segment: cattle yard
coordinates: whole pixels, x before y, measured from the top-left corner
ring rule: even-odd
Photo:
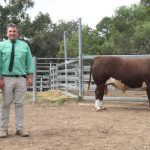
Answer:
[[[48,98],[51,100],[55,97],[57,97],[59,101],[61,94],[60,92],[54,93],[51,97],[49,93],[45,93],[49,91],[43,91],[37,92],[37,100],[35,103],[31,103],[32,101],[32,92],[27,92],[29,93],[26,98],[27,100],[25,107],[25,126],[31,135],[30,137],[26,138],[22,138],[14,136],[15,130],[15,123],[14,106],[11,107],[10,118],[10,123],[9,134],[8,138],[0,139],[0,149],[7,150],[51,150],[119,150],[149,150],[150,148],[149,139],[150,141],[150,123],[149,119],[150,111],[148,107],[148,103],[146,97],[146,91],[136,90],[138,91],[129,90],[124,93],[122,91],[114,89],[113,87],[110,87],[108,93],[104,98],[104,102],[106,110],[101,111],[97,112],[94,108],[94,91],[85,91],[84,96],[86,100],[78,103],[73,101],[66,101],[62,104],[57,103],[49,103]],[[77,94],[77,90],[69,90],[70,93]],[[139,101],[139,97],[141,97],[143,101]],[[107,99],[105,98],[111,97],[111,100]],[[132,99],[128,100],[129,96]],[[123,97],[127,98],[125,101]],[[116,100],[112,100],[114,97]],[[133,97],[135,101],[132,101]]]
[[[92,82],[90,86],[90,90],[88,92],[87,90],[89,78],[90,63],[91,61],[95,56],[84,56],[83,59],[83,68],[82,66],[83,71],[83,75],[81,81],[80,79],[79,70],[78,59],[76,58],[69,60],[65,63],[63,59],[46,58],[37,58],[36,64],[37,68],[36,75],[36,88],[38,91],[53,90],[62,90],[68,92],[77,96],[78,97],[82,95],[84,100],[95,100],[94,91],[96,87],[93,81]],[[128,94],[130,95],[129,97],[123,96],[126,94],[120,93],[122,92],[115,94],[116,92],[112,86],[109,86],[110,91],[115,91],[114,94],[109,94],[105,95],[105,99],[116,99],[116,97],[118,97],[117,99],[121,99],[125,100],[125,99],[133,101],[143,101],[147,100],[146,97],[140,97],[141,94],[136,93],[138,95],[136,99],[132,98],[132,94]],[[127,56],[121,55],[121,57],[150,57],[147,55],[133,55]],[[88,93],[88,98],[87,96]]]
[[[36,79],[38,79],[37,86],[38,90],[36,100],[32,104],[32,91],[28,91],[26,98],[27,100],[25,106],[25,126],[31,135],[30,137],[24,138],[17,137],[14,135],[15,131],[15,122],[14,107],[11,106],[9,134],[8,138],[0,139],[0,149],[7,150],[57,150],[128,150],[150,150],[150,120],[148,119],[150,115],[150,110],[148,106],[148,102],[146,92],[138,89],[134,90],[127,90],[124,94],[121,90],[116,90],[113,86],[109,86],[107,95],[104,98],[104,102],[106,109],[98,112],[94,108],[94,98],[95,100],[94,91],[95,85],[92,83],[90,91],[86,91],[88,79],[89,79],[89,66],[85,65],[84,68],[84,76],[83,80],[84,98],[85,101],[77,102],[71,100],[67,100],[60,104],[60,103],[56,101],[55,97],[57,97],[58,101],[62,98],[64,99],[62,92],[58,92],[59,88],[65,92],[70,93],[79,97],[79,91],[78,64],[76,60],[72,60],[71,63],[67,65],[67,76],[70,78],[65,78],[65,67],[63,63],[54,68],[49,69],[50,62],[46,62],[42,68],[41,62],[38,62],[38,67]],[[57,91],[51,95],[48,92],[54,91]],[[56,102],[48,102],[54,98]],[[57,70],[52,70],[59,67],[62,69]],[[54,78],[50,77],[53,72]],[[65,88],[67,84],[69,88]],[[69,69],[73,70],[70,73]],[[52,89],[49,91],[46,89]]]

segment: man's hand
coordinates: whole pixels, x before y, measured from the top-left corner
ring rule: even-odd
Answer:
[[[30,86],[32,85],[33,81],[33,75],[31,74],[32,75],[28,75],[27,80],[27,85]]]
[[[3,89],[4,87],[4,83],[3,78],[0,78],[0,89]]]

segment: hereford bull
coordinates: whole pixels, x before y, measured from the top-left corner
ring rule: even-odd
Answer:
[[[105,108],[103,104],[103,98],[107,80],[111,77],[119,81],[127,87],[132,88],[137,88],[142,87],[143,83],[146,84],[146,89],[149,102],[149,108],[150,106],[150,58],[123,58],[115,56],[98,56],[92,60],[90,71],[90,77],[89,79],[88,90],[90,85],[91,79],[91,74],[96,85],[95,94],[95,98],[96,98],[95,102],[95,106],[96,110],[101,110]]]

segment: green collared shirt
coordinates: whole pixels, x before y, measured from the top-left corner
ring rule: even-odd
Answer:
[[[13,69],[11,73],[9,70],[9,65],[11,56],[12,44],[10,40],[9,39],[1,42],[0,43],[0,75],[24,75],[33,74],[35,70],[35,67],[33,61],[32,55],[29,47],[28,44],[20,40],[16,40],[15,45],[15,55]]]

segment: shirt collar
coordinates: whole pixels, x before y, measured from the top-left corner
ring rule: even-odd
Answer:
[[[7,40],[11,43],[13,42],[9,39]],[[19,40],[17,39],[16,39],[15,43]]]

